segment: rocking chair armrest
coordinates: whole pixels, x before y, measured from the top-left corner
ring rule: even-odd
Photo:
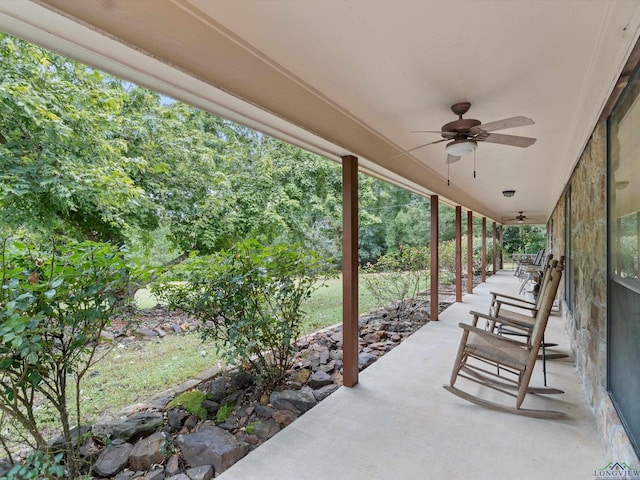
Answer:
[[[469,311],[469,314],[472,315],[475,319],[480,318],[481,318],[494,322],[500,322],[507,319],[503,319],[500,315],[494,316],[475,311]]]
[[[533,328],[534,327],[534,323],[527,323],[512,319],[503,318],[498,322],[500,323],[507,326],[517,328],[528,331],[530,332]],[[536,320],[533,318],[532,316],[532,320]]]
[[[533,305],[537,304],[536,303],[522,298],[497,292],[490,292],[490,293],[494,298],[497,297],[501,297],[506,298],[512,300],[516,300],[520,302],[529,304]]]
[[[529,349],[531,348],[529,344],[507,337],[493,333],[466,323],[461,323],[458,324],[460,328],[472,333],[476,334],[480,336],[497,339],[501,342]]]
[[[506,305],[531,311],[533,315],[537,314],[537,308],[533,306],[527,306],[519,305],[515,303],[498,300],[495,302],[501,305]]]

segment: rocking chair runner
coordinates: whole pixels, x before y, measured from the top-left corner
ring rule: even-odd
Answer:
[[[486,408],[537,418],[559,418],[565,416],[563,412],[527,409],[521,407],[527,393],[546,394],[557,394],[565,392],[557,389],[528,387],[543,338],[544,332],[562,274],[563,262],[553,261],[549,270],[547,283],[530,335],[526,342],[503,337],[493,332],[477,327],[480,318],[490,322],[501,321],[500,317],[494,317],[477,312],[469,312],[474,316],[472,325],[460,323],[463,332],[449,385],[444,385],[445,389],[466,400]],[[455,386],[459,376],[517,399],[514,406],[505,405],[487,400],[463,391]]]

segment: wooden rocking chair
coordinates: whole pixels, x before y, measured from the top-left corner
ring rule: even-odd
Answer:
[[[517,297],[497,292],[491,292],[492,298],[489,315],[497,319],[487,323],[487,330],[495,331],[499,334],[513,335],[530,337],[541,302],[544,297],[544,293],[548,285],[549,275],[552,264],[553,255],[549,254],[547,259],[539,285],[538,295],[535,302],[530,301],[521,297]],[[543,366],[543,372],[544,386],[547,386],[546,360],[551,359],[565,358],[567,355],[563,353],[557,353],[547,354],[546,347],[558,346],[557,344],[544,342],[544,337],[541,345]],[[516,308],[530,312],[528,314],[502,308],[504,306]],[[560,263],[564,264],[564,256],[560,256]]]
[[[564,392],[560,390],[546,387],[528,387],[543,339],[544,332],[562,274],[563,262],[553,261],[548,274],[549,276],[533,326],[526,342],[505,337],[478,327],[480,317],[488,322],[509,321],[498,316],[494,317],[477,312],[469,312],[474,316],[472,325],[460,323],[463,333],[449,384],[444,386],[446,390],[466,400],[486,408],[537,418],[560,418],[566,415],[562,412],[543,410],[526,409],[521,407],[527,393],[542,394],[559,394]],[[515,398],[515,405],[511,406],[493,402],[463,391],[455,386],[458,376]]]

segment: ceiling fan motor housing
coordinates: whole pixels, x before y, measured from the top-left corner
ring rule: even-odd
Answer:
[[[469,134],[470,129],[477,126],[481,125],[481,121],[474,119],[460,119],[448,123],[442,126],[441,132],[443,137],[448,138],[452,138],[458,134]]]

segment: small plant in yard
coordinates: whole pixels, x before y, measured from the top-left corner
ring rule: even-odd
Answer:
[[[247,425],[245,428],[246,433],[250,435],[254,433],[257,426],[261,424],[263,422],[259,421],[254,421]]]
[[[37,450],[29,456],[23,464],[16,465],[7,472],[3,479],[10,480],[35,480],[45,478],[63,478],[65,473],[65,467],[61,464],[64,454],[60,452],[56,455]]]
[[[228,363],[243,366],[251,366],[261,380],[271,383],[280,379],[291,366],[292,343],[299,335],[304,313],[301,308],[302,303],[323,283],[318,281],[326,274],[327,267],[317,253],[301,247],[287,245],[263,246],[253,239],[237,245],[228,251],[209,256],[191,258],[162,275],[152,288],[154,294],[174,309],[180,309],[200,319],[204,325],[201,329],[203,340],[213,340]]]
[[[0,286],[0,410],[8,422],[3,421],[3,427],[14,425],[9,434],[19,435],[37,452],[28,459],[32,466],[31,472],[46,471],[46,478],[58,477],[60,461],[64,464],[66,478],[78,478],[82,469],[79,453],[81,442],[74,442],[74,427],[79,429],[82,418],[80,395],[82,379],[95,361],[99,336],[125,294],[131,275],[131,269],[118,249],[109,245],[90,242],[53,244],[44,250],[16,241],[11,242],[5,238],[1,243]],[[51,457],[41,423],[36,414],[36,409],[49,409],[51,417],[62,427],[62,456]],[[10,456],[10,443],[4,427],[0,438],[3,447]],[[70,383],[75,387],[75,398],[69,402]]]
[[[229,402],[220,407],[216,414],[216,423],[224,423],[228,418],[231,414],[236,404],[235,402]]]
[[[421,290],[427,287],[429,278],[430,252],[428,247],[402,247],[396,252],[390,252],[382,256],[374,265],[368,264],[361,270],[368,275],[362,275],[364,285],[374,296],[381,307],[393,306],[397,319],[408,313],[414,308],[416,298]]]

